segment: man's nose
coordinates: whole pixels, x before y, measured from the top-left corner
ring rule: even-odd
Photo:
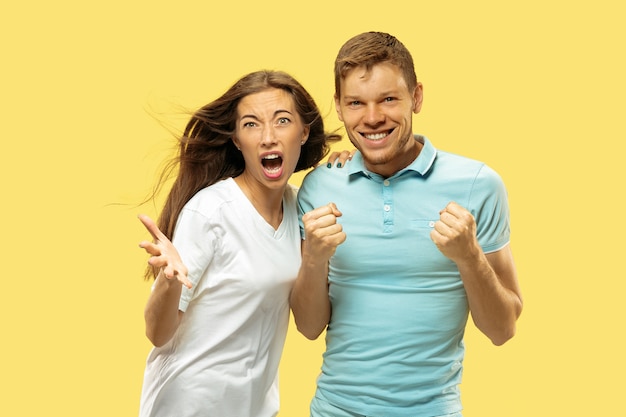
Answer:
[[[374,104],[368,106],[366,111],[365,120],[369,125],[377,125],[383,123],[385,119],[384,114],[380,110],[378,106]]]

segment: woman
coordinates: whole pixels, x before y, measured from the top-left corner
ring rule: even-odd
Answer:
[[[178,173],[157,225],[144,215],[140,219],[153,236],[155,242],[143,242],[139,245],[152,255],[149,261],[156,279],[145,310],[146,334],[155,346],[147,360],[140,409],[140,416],[189,416],[252,417],[275,416],[279,409],[277,372],[289,321],[288,297],[300,264],[300,239],[296,207],[296,189],[287,183],[293,172],[315,166],[327,152],[329,141],[339,140],[339,136],[325,133],[322,117],[312,98],[296,80],[283,72],[260,71],[244,76],[219,98],[194,114],[185,129],[176,163]]]

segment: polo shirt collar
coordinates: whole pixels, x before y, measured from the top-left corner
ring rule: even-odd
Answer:
[[[430,170],[435,160],[437,152],[436,148],[432,144],[427,137],[420,135],[414,135],[415,140],[423,144],[424,145],[417,158],[413,162],[403,169],[393,175],[393,177],[397,176],[406,171],[414,171],[423,176]],[[357,152],[347,166],[350,175],[361,173],[369,177],[373,174],[366,169],[364,163],[361,153]]]

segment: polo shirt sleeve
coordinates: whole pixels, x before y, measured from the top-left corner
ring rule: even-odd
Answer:
[[[478,241],[485,253],[496,252],[509,243],[510,237],[510,229],[509,210],[507,192],[504,184],[501,178],[494,170],[484,164],[479,171],[473,187],[470,199],[470,205],[477,224],[477,235]]]
[[[297,193],[297,203],[299,227],[301,239],[304,240],[305,238],[304,226],[302,220],[303,215],[315,208],[315,203],[312,199],[312,196],[316,194],[314,190],[317,186],[319,175],[315,169],[306,175]]]

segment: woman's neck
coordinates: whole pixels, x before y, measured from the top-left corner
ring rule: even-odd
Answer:
[[[275,189],[271,189],[264,187],[256,181],[252,181],[244,174],[233,179],[256,210],[265,220],[269,224],[275,229],[278,229],[283,219],[283,210],[282,203],[285,187]]]

